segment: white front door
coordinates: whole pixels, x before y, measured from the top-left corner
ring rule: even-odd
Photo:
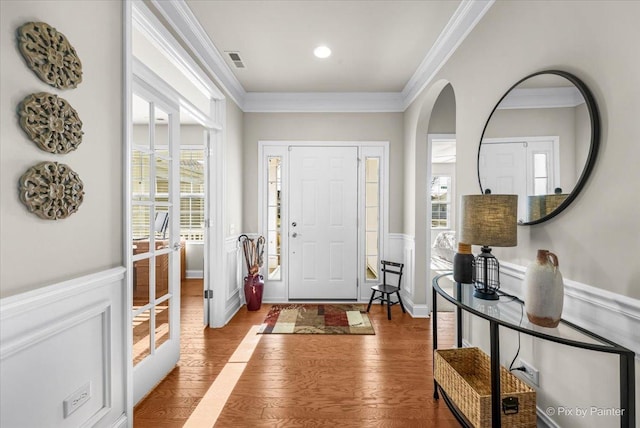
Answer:
[[[177,104],[163,97],[150,85],[136,77],[134,81],[133,107],[134,113],[130,159],[131,181],[131,209],[130,218],[131,230],[132,294],[131,311],[133,383],[133,402],[137,403],[146,394],[177,364],[180,352],[180,297],[179,170],[179,116]]]
[[[357,299],[358,185],[358,147],[291,147],[289,161],[290,168],[289,183],[290,192],[288,225],[289,235],[289,299]]]
[[[484,174],[479,178],[484,191],[489,190],[494,194],[514,194],[518,195],[518,208],[519,220],[525,220],[522,213],[526,212],[526,196],[527,192],[526,175],[526,143],[522,142],[496,143],[489,143],[483,142],[479,160],[479,169]]]

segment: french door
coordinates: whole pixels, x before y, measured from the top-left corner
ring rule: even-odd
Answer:
[[[133,403],[137,403],[146,394],[174,367],[179,358],[180,269],[179,200],[179,115],[178,105],[154,90],[153,86],[134,75],[133,96],[133,127],[130,157],[131,179],[131,210],[130,214],[131,232],[130,240],[133,271],[131,316],[132,324]]]
[[[357,299],[358,292],[358,147],[297,147],[290,147],[289,158],[289,213],[288,217],[289,281],[289,299]]]

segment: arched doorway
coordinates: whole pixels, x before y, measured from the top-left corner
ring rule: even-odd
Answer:
[[[455,186],[455,167],[449,166],[447,174],[439,174],[445,167],[438,156],[450,156],[452,148],[455,147],[456,121],[456,106],[455,93],[451,84],[445,80],[440,80],[432,85],[427,91],[420,108],[416,123],[415,142],[413,161],[415,165],[414,188],[414,212],[413,225],[415,240],[415,259],[414,276],[417,285],[424,283],[425,287],[415,287],[413,298],[415,303],[424,303],[427,307],[427,313],[431,313],[431,246],[436,232],[455,232],[456,219],[455,214],[456,199],[450,193]],[[432,181],[434,176],[449,176],[449,184],[446,189],[440,189],[440,195],[433,195],[439,199],[444,198],[444,203],[438,202],[443,211],[437,216],[446,221],[444,228],[441,221],[438,225],[433,223]],[[434,168],[433,150],[434,142],[439,146],[435,151],[438,166]]]

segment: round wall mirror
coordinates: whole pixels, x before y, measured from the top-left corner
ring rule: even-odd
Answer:
[[[566,208],[576,197],[585,183],[594,165],[598,149],[600,134],[599,115],[595,101],[591,93],[581,80],[567,72],[553,70],[535,73],[517,82],[500,100],[489,117],[483,131],[478,156],[478,177],[482,193],[518,194],[518,224],[530,225],[540,223],[553,217]]]

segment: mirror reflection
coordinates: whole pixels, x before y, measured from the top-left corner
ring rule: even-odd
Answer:
[[[576,85],[581,83],[575,78],[576,84],[558,72],[537,73],[523,80],[512,88],[497,105],[487,122],[481,142],[478,158],[478,175],[482,192],[489,190],[494,194],[518,194],[518,219],[521,224],[535,224],[552,217],[567,206],[571,199],[572,192],[577,191],[586,177],[585,171],[592,163],[592,142],[594,138],[592,110],[583,96],[586,90],[581,91]]]

